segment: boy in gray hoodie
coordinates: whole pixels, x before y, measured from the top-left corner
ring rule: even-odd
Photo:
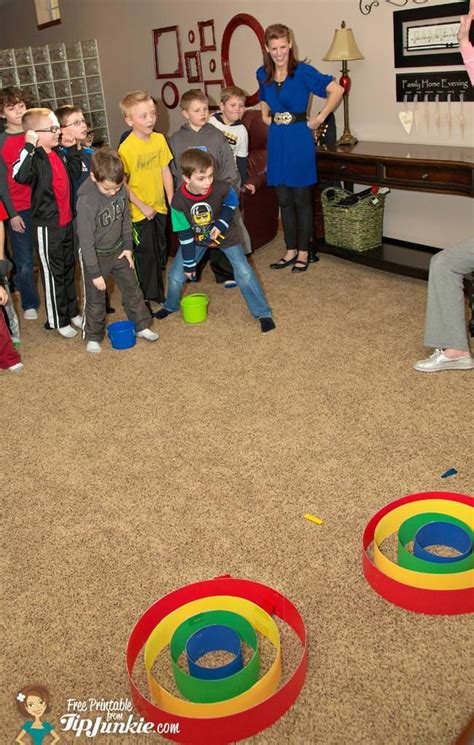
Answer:
[[[102,148],[92,156],[90,177],[79,188],[77,198],[77,224],[79,240],[79,256],[84,278],[84,317],[83,329],[88,352],[97,353],[101,351],[100,343],[105,334],[106,305],[105,300],[106,280],[109,275],[113,276],[122,294],[122,302],[128,319],[135,322],[137,337],[152,342],[160,337],[150,329],[152,319],[145,302],[135,274],[132,253],[132,231],[127,192],[123,182],[124,178],[123,163],[116,152],[108,148]]]
[[[207,95],[199,89],[190,89],[183,94],[180,101],[181,111],[186,123],[168,138],[174,161],[170,164],[176,190],[182,185],[183,181],[179,166],[181,156],[185,150],[196,148],[205,152],[212,156],[215,164],[215,178],[226,182],[233,186],[238,194],[240,189],[240,175],[230,146],[222,132],[209,123],[209,107]],[[218,250],[212,249],[210,253],[210,264],[216,278],[216,282],[227,287],[236,287],[232,268],[226,256]],[[242,219],[239,209],[236,209],[234,220],[240,231],[242,245],[245,255],[252,252],[250,237]]]

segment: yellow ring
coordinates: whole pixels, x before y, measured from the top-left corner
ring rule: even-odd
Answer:
[[[403,584],[422,589],[443,590],[468,589],[474,586],[474,569],[450,574],[431,574],[405,569],[385,556],[380,550],[380,546],[385,539],[398,530],[403,521],[408,518],[423,512],[440,512],[460,519],[472,527],[474,519],[474,511],[471,506],[450,500],[436,499],[429,499],[409,503],[399,506],[383,516],[376,526],[374,533],[374,563],[383,574]]]
[[[273,618],[259,606],[248,600],[234,596],[210,596],[183,605],[166,616],[155,628],[150,635],[144,647],[144,659],[151,696],[157,705],[168,713],[197,718],[208,718],[225,716],[239,713],[260,703],[273,694],[278,688],[282,673],[280,636],[278,627]],[[160,652],[168,645],[175,630],[184,621],[193,615],[207,610],[229,610],[240,614],[252,624],[254,628],[269,639],[276,651],[276,656],[269,670],[249,689],[240,695],[221,702],[206,704],[195,703],[178,698],[161,686],[152,674],[153,665]]]

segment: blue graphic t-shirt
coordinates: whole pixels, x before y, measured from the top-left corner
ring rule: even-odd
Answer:
[[[34,721],[29,720],[23,724],[23,730],[27,732],[30,736],[34,745],[42,745],[44,737],[48,734],[55,729],[53,725],[46,721],[42,723],[42,728],[33,728]]]

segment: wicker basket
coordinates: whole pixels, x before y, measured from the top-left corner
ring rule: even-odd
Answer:
[[[377,203],[373,204],[371,199],[365,199],[349,207],[340,207],[334,206],[346,197],[352,195],[349,191],[335,187],[329,187],[322,192],[321,197],[325,235],[325,243],[357,252],[367,251],[382,244],[385,195],[377,194]]]

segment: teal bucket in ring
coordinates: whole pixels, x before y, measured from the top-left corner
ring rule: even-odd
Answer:
[[[122,321],[117,321],[110,324],[107,328],[107,332],[113,348],[116,349],[126,349],[132,347],[136,344],[136,336],[135,325],[134,321],[124,320]]]
[[[209,300],[208,296],[203,293],[193,293],[183,298],[180,303],[183,319],[186,323],[193,324],[204,322],[207,318],[207,311]]]

